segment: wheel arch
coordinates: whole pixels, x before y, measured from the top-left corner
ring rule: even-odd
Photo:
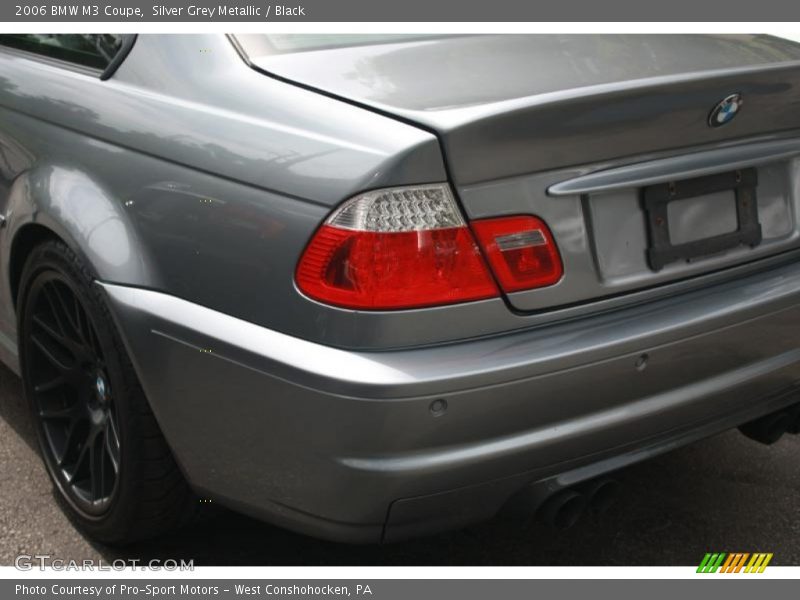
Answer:
[[[28,171],[16,179],[9,193],[6,210],[6,222],[2,246],[4,278],[7,302],[15,312],[21,276],[27,257],[36,245],[49,239],[56,239],[63,242],[82,258],[94,276],[101,280],[149,287],[154,285],[155,278],[145,250],[125,208],[125,202],[98,182],[88,173],[73,167],[50,165]]]
[[[125,207],[125,199],[116,195],[88,173],[73,166],[42,164],[25,171],[15,178],[5,198],[0,199],[0,209],[4,217],[0,227],[0,360],[15,372],[20,372],[17,342],[17,305],[23,269],[30,252],[39,244],[49,239],[60,240],[80,257],[96,280],[143,287],[160,288],[161,280],[155,277],[155,267]]]

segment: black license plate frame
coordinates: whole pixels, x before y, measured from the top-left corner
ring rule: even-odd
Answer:
[[[722,252],[742,245],[755,247],[762,241],[762,230],[758,218],[757,194],[758,174],[756,167],[689,179],[652,185],[641,188],[642,205],[645,213],[648,238],[647,259],[652,271],[660,271],[668,264],[679,261],[687,261]],[[676,245],[671,244],[667,209],[670,202],[697,197],[723,191],[734,191],[738,227],[735,231]]]

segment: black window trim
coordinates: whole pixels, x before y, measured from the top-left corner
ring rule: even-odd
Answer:
[[[102,74],[102,70],[88,66],[66,61],[56,58],[21,49],[8,46],[0,43],[0,52],[59,68],[70,71],[99,78]]]
[[[124,61],[133,47],[137,38],[137,34],[122,34],[123,39],[121,47],[100,75],[100,80],[104,81],[110,78]]]
[[[46,64],[99,78],[102,81],[108,80],[125,60],[133,47],[138,36],[137,34],[122,34],[122,43],[118,51],[106,67],[102,69],[73,62],[10,46],[0,43],[0,49],[4,52],[40,62]]]

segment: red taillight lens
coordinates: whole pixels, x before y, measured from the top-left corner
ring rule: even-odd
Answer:
[[[410,308],[455,303],[498,296],[499,292],[486,264],[447,187],[442,184],[368,192],[350,200],[337,210],[315,234],[301,258],[296,274],[297,287],[309,297],[330,304],[348,308],[376,310]]]
[[[531,216],[514,216],[472,221],[471,226],[503,291],[511,292],[548,286],[557,283],[563,275],[563,267],[557,247],[549,229],[541,219]]]

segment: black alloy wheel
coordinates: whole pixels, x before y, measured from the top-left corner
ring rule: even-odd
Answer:
[[[54,485],[60,505],[71,521],[93,540],[111,544],[123,544],[160,535],[193,520],[199,513],[199,502],[182,475],[149,404],[106,303],[106,297],[86,262],[60,241],[52,239],[32,249],[22,271],[17,297],[19,358],[23,385],[46,468]]]
[[[67,500],[79,511],[89,516],[99,516],[108,510],[118,489],[121,447],[113,394],[94,324],[69,280],[55,271],[45,271],[38,276],[29,289],[25,328],[30,342],[25,345],[26,376],[31,385],[34,409],[39,419],[43,441],[43,454],[48,467]]]

